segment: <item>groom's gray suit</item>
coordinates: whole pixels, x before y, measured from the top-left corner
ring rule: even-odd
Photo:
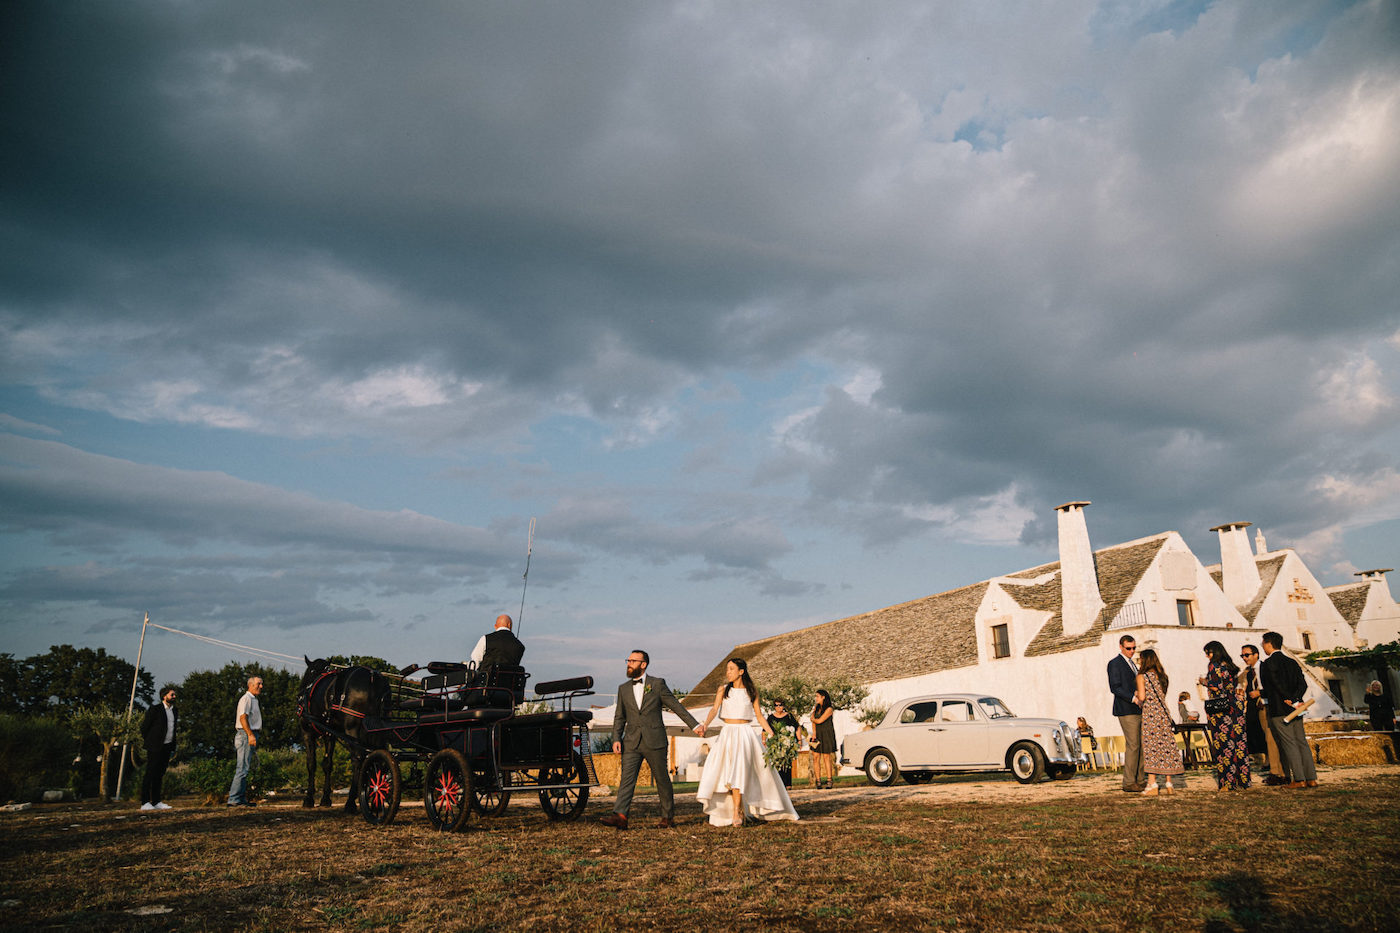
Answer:
[[[699,723],[672,693],[663,679],[644,674],[642,699],[639,707],[635,697],[634,680],[629,680],[618,686],[612,734],[613,741],[622,745],[620,782],[616,797],[615,813],[626,816],[631,804],[642,760],[648,763],[658,794],[662,820],[673,817],[673,791],[668,768],[668,747],[666,730],[662,716],[663,708],[673,711],[693,730]]]

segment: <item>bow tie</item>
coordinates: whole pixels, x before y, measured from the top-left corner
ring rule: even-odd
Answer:
[[[640,685],[644,683],[644,678],[639,678],[632,681],[633,685]]]

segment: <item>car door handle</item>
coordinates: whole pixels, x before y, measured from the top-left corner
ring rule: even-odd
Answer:
[[[938,732],[945,731],[943,727],[928,727],[927,731],[931,731]]]

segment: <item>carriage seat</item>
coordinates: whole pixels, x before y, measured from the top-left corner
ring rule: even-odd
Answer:
[[[473,686],[480,688],[488,688],[489,694],[502,690],[509,691],[515,705],[523,703],[525,695],[525,683],[529,676],[522,666],[496,664],[477,672],[477,678]]]
[[[489,707],[478,707],[442,712],[424,712],[418,718],[418,723],[422,725],[445,724],[461,724],[488,725],[509,717],[513,711],[509,708]]]

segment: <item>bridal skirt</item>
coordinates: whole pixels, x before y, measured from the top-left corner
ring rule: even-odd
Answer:
[[[751,724],[726,724],[722,727],[703,766],[697,797],[712,826],[730,826],[734,820],[732,789],[740,790],[742,804],[747,817],[765,820],[797,820],[798,816],[777,772],[764,764],[760,729]]]

